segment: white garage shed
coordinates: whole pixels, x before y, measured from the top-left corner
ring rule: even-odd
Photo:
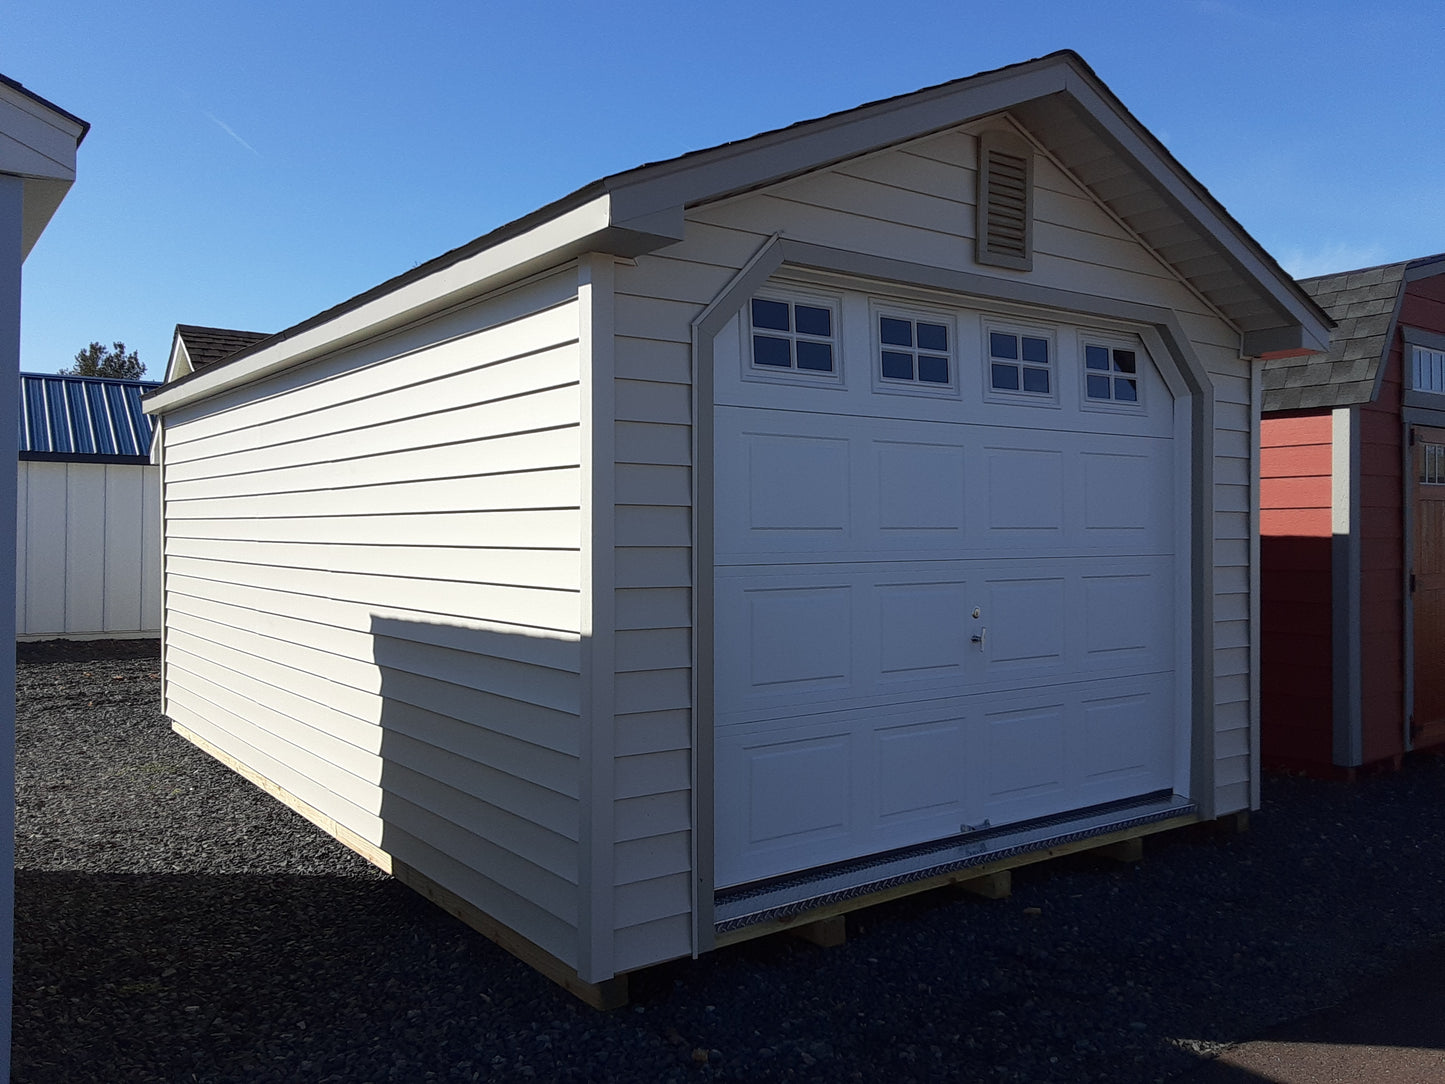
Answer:
[[[626,972],[921,885],[965,877],[1068,845],[1247,810],[1257,801],[1257,595],[1253,488],[1259,357],[1319,351],[1329,339],[1326,317],[1072,53],[1059,53],[609,177],[149,396],[162,430],[165,540],[165,710],[178,730],[568,986],[603,1004],[621,997]]]
[[[156,382],[20,373],[17,495],[16,628],[18,639],[158,637],[161,620],[160,555],[160,481],[158,468],[150,463],[151,422],[141,408],[141,395],[157,387]]]

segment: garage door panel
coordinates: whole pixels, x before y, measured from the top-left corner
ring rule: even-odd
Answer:
[[[1092,451],[1080,455],[1084,501],[1083,525],[1088,531],[1110,530],[1147,532],[1167,524],[1169,519],[1161,514],[1161,506],[1173,507],[1167,493],[1169,480],[1167,459],[1138,454]]]
[[[996,539],[1012,532],[1061,532],[1065,529],[1064,512],[1064,455],[1059,451],[1035,448],[1011,448],[989,447],[984,450],[987,469],[987,497],[986,528]]]
[[[1091,670],[1101,667],[1162,667],[1168,665],[1163,650],[1168,643],[1167,629],[1164,625],[1170,610],[1167,601],[1171,586],[1168,577],[1157,572],[1138,571],[1123,573],[1086,575],[1082,578],[1085,664]]]
[[[1047,702],[987,712],[984,718],[984,754],[989,769],[985,777],[986,813],[990,822],[995,824],[1056,811],[1068,800],[1066,785],[1068,722],[1065,704],[1059,702]]]
[[[990,578],[986,581],[984,615],[980,620],[981,627],[988,630],[982,649],[989,677],[1004,679],[1022,670],[1040,679],[1063,669],[1067,661],[1065,653],[1066,585],[1064,578],[1031,576],[1027,578]]]
[[[943,838],[1169,788],[1180,768],[1175,668],[1189,628],[1178,517],[1188,515],[1187,447],[1175,441],[1175,406],[1153,366],[1140,365],[1140,404],[1087,402],[1078,349],[1058,347],[1055,397],[1035,400],[982,397],[968,379],[945,391],[880,385],[871,335],[878,330],[868,296],[845,290],[839,297],[840,371],[819,382],[799,373],[756,379],[742,336],[718,338],[714,418],[714,739],[718,761],[716,874],[723,887]],[[1053,341],[1073,345],[1094,332],[1060,321]],[[958,357],[960,375],[974,362]]]
[[[746,433],[742,447],[749,468],[746,522],[749,531],[847,532],[853,519],[851,510],[853,487],[851,479],[849,442],[841,439],[761,433]]]
[[[959,561],[941,565],[916,563],[802,566],[788,574],[742,566],[719,570],[716,580],[716,682],[715,727],[769,716],[784,717],[876,703],[881,698],[915,700],[955,694],[968,682],[978,649],[969,641],[973,592]]]
[[[944,818],[946,830],[957,831],[964,815],[961,773],[966,762],[964,721],[954,718],[941,721],[916,722],[878,728],[873,735],[874,754],[872,759],[877,793],[877,822],[881,828],[903,821]]]
[[[851,585],[834,583],[794,587],[755,587],[744,592],[744,627],[737,633],[737,647],[747,650],[747,687],[776,693],[815,694],[821,693],[844,694],[854,686],[853,641],[853,605]]]
[[[966,628],[969,596],[966,580],[876,584],[873,589],[877,598],[879,639],[878,678],[881,685],[896,685],[925,678],[964,680],[970,634]]]
[[[981,819],[975,808],[969,718],[960,700],[927,702],[883,716],[864,708],[831,713],[787,724],[770,721],[721,731],[717,742],[718,794],[715,880],[719,888],[783,874],[958,833],[965,824]]]
[[[717,753],[718,776],[729,783],[717,793],[717,880],[720,886],[807,867],[805,855],[819,855],[821,861],[839,861],[855,846],[853,756],[854,737],[849,729],[835,724],[791,729],[787,735],[771,734],[749,741],[742,734],[718,743]]]
[[[914,443],[876,440],[872,442],[876,470],[878,505],[877,527],[886,546],[911,546],[924,539],[903,537],[900,532],[912,535],[924,532],[940,532],[944,537],[927,541],[947,545],[951,534],[960,539],[965,526],[965,449],[960,443]]]

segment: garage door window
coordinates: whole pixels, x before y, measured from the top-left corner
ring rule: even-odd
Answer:
[[[836,315],[833,306],[822,302],[756,297],[749,304],[752,335],[752,362],[755,370],[832,376],[836,371]]]
[[[1051,358],[1052,354],[1050,339],[1041,336],[995,329],[990,329],[988,333],[990,389],[994,392],[1011,396],[1052,397]]]
[[[953,337],[948,324],[939,318],[921,318],[899,313],[878,313],[877,318],[879,373],[884,383],[938,389],[950,389],[953,385],[954,364],[951,345]]]
[[[1140,400],[1138,369],[1138,355],[1135,350],[1087,342],[1084,346],[1085,364],[1085,396],[1088,401],[1099,404],[1115,404],[1128,407],[1138,407]]]

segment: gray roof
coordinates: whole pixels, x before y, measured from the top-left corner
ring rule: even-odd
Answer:
[[[153,426],[141,407],[141,395],[159,386],[156,382],[62,375],[21,373],[19,404],[19,451],[22,458],[104,461],[119,458],[147,462]]]
[[[193,369],[198,369],[222,360],[269,337],[271,333],[265,333],[191,325],[177,325],[176,334],[183,342]]]
[[[1376,394],[1380,369],[1388,354],[1408,271],[1442,260],[1440,255],[1299,280],[1299,284],[1336,323],[1327,354],[1269,359],[1263,363],[1263,408],[1265,412],[1324,408],[1369,403]]]

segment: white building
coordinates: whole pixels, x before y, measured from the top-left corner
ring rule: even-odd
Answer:
[[[153,382],[44,374],[20,374],[19,451],[17,483],[16,632],[19,639],[156,637],[160,630],[160,469],[150,462],[151,422],[141,408],[141,395],[159,386]]]
[[[1321,349],[1329,321],[1074,54],[1060,53],[611,176],[153,394],[147,404],[161,424],[166,549],[164,709],[179,731],[595,1004],[618,1000],[628,971],[867,903],[884,892],[979,876],[1055,848],[1249,810],[1257,802],[1257,554],[1253,491],[1259,358]]]

